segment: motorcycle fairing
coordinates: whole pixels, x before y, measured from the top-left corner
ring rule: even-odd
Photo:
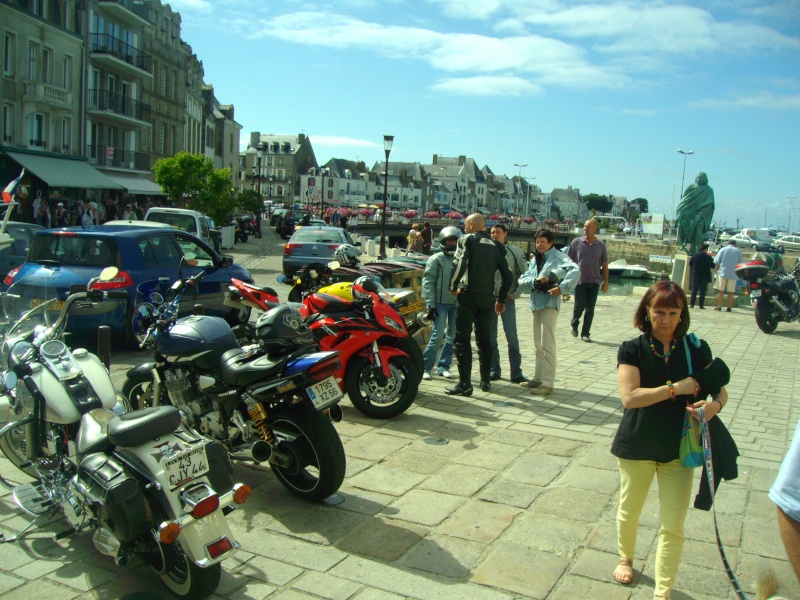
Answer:
[[[156,345],[157,352],[163,356],[167,362],[184,362],[191,361],[198,369],[217,369],[219,357],[230,349],[240,348],[235,336],[231,331],[230,327],[223,319],[216,317],[192,315],[178,320],[172,327],[169,332],[159,336]]]

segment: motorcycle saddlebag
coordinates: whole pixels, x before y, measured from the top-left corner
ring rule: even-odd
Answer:
[[[78,480],[88,490],[92,498],[100,503],[99,515],[102,522],[111,529],[117,539],[123,542],[128,542],[147,532],[150,528],[148,521],[149,510],[142,488],[136,478],[130,475],[125,467],[106,454],[99,452],[85,456],[78,465]]]
[[[736,266],[735,272],[738,278],[749,280],[762,279],[768,274],[769,270],[767,263],[761,260],[750,260]]]
[[[221,495],[229,492],[233,487],[235,483],[233,469],[226,448],[220,443],[216,441],[212,441],[205,444],[206,454],[209,464],[209,471],[206,476],[214,490]]]

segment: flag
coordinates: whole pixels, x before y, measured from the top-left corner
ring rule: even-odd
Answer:
[[[19,176],[8,184],[2,193],[3,202],[7,204],[11,202],[14,199],[15,193],[20,181],[24,175],[25,169],[23,168]]]

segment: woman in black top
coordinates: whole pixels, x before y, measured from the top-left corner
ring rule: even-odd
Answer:
[[[728,400],[724,387],[711,401],[697,401],[700,385],[690,374],[688,354],[694,371],[707,367],[712,361],[711,351],[706,343],[686,334],[689,326],[689,313],[686,295],[676,283],[666,281],[654,284],[646,292],[635,313],[634,324],[643,334],[622,344],[618,354],[618,378],[624,413],[610,451],[618,458],[621,479],[620,502],[617,518],[618,542],[621,559],[613,575],[619,583],[630,584],[633,579],[632,561],[635,554],[638,521],[653,478],[658,477],[660,513],[660,532],[655,568],[655,599],[668,598],[678,570],[684,542],[684,522],[688,510],[694,470],[681,465],[679,448],[685,412],[696,416],[696,407],[703,407],[707,420],[716,415]]]

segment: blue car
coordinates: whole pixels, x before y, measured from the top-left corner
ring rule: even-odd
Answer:
[[[24,279],[28,284],[42,289],[54,287],[59,295],[66,298],[70,291],[83,287],[105,267],[116,266],[120,271],[115,278],[96,286],[108,291],[108,296],[119,301],[103,303],[102,312],[76,313],[70,316],[66,331],[73,333],[95,332],[100,325],[110,325],[114,339],[122,339],[129,348],[137,344],[132,329],[133,311],[136,304],[138,285],[165,277],[170,283],[178,279],[180,270],[184,277],[204,270],[206,274],[193,294],[185,296],[180,308],[180,316],[190,314],[197,303],[203,305],[205,314],[222,317],[232,326],[249,320],[249,309],[237,310],[224,305],[224,298],[232,277],[253,283],[250,271],[233,263],[232,257],[223,257],[194,235],[179,230],[129,225],[101,226],[84,228],[74,227],[39,231],[34,238],[25,263],[7,274],[3,282],[3,292],[13,283]]]

